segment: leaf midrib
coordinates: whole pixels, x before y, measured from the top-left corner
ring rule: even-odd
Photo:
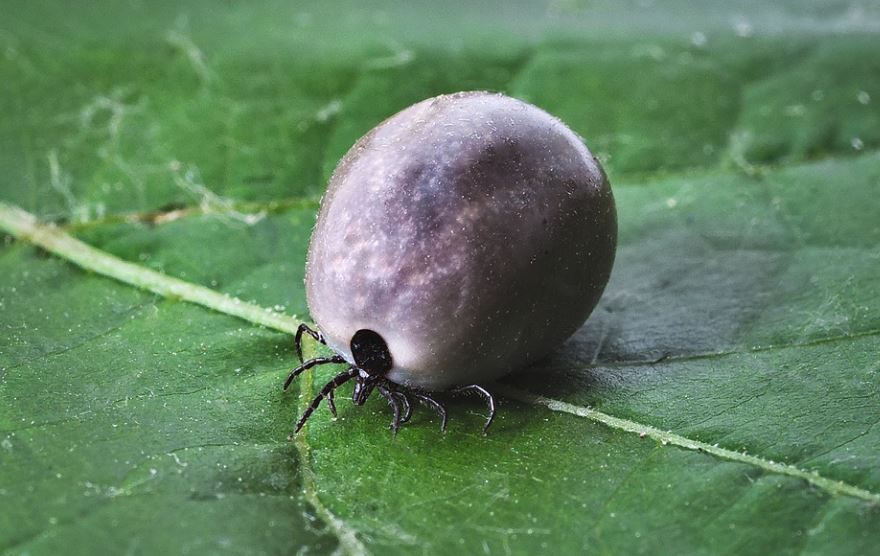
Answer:
[[[794,466],[723,448],[717,445],[691,439],[685,436],[634,421],[617,417],[583,406],[579,406],[562,401],[533,394],[513,387],[501,385],[497,388],[504,396],[533,405],[541,405],[553,411],[566,413],[595,421],[615,429],[637,434],[641,437],[649,437],[664,445],[669,444],[693,451],[710,454],[720,459],[752,465],[765,471],[801,479],[834,495],[849,496],[873,503],[880,503],[880,494],[869,491],[841,481],[836,481],[822,476],[815,472],[807,471]]]
[[[205,287],[167,276],[147,268],[125,261],[76,239],[55,227],[40,224],[34,216],[19,208],[0,202],[0,227],[20,239],[26,240],[84,268],[118,280],[126,284],[167,296],[171,291],[176,298],[289,334],[294,333],[300,322],[295,317],[276,313],[258,305],[237,300],[230,304],[230,297]],[[833,480],[797,467],[726,449],[631,420],[619,418],[603,412],[534,394],[503,385],[499,390],[508,397],[534,405],[542,405],[550,410],[587,418],[618,430],[650,437],[661,443],[712,455],[717,458],[750,465],[771,473],[780,474],[803,480],[833,495],[847,496],[880,505],[880,494],[840,481]],[[295,442],[302,461],[306,494],[310,502],[332,528],[347,552],[355,554],[365,553],[365,549],[349,526],[330,512],[319,500],[314,472],[309,465],[310,450],[306,438],[301,434]],[[306,380],[306,391],[312,391],[312,380]],[[867,331],[867,336],[878,331]]]

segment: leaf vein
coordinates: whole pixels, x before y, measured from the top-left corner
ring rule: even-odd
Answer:
[[[294,333],[300,323],[295,317],[274,312],[259,306],[229,297],[208,288],[177,279],[120,259],[76,239],[53,226],[42,226],[33,215],[17,207],[0,202],[0,229],[4,229],[19,238],[24,239],[81,267],[115,279],[121,282],[165,296],[173,297],[290,334]],[[647,436],[663,444],[669,444],[685,449],[706,453],[718,458],[754,466],[770,472],[804,480],[810,484],[834,495],[849,496],[875,504],[880,504],[880,495],[847,483],[831,479],[793,466],[730,450],[698,441],[648,425],[610,415],[591,409],[544,397],[509,387],[502,387],[501,393],[513,399],[552,410],[590,419],[615,429]],[[342,550],[350,554],[358,555],[368,553],[353,528],[332,513],[319,499],[315,473],[310,464],[310,448],[305,435],[299,435],[294,441],[300,456],[306,498],[339,539]],[[312,390],[311,376],[304,383],[306,392]],[[876,334],[880,331],[874,330],[859,335]]]
[[[507,397],[529,404],[543,406],[551,410],[586,418],[618,430],[646,436],[664,444],[672,445],[685,449],[704,453],[726,460],[751,465],[772,473],[784,475],[802,480],[833,495],[849,496],[880,505],[880,494],[866,490],[842,481],[837,481],[791,465],[766,459],[742,452],[738,452],[721,447],[716,444],[710,444],[634,421],[617,417],[592,409],[537,395],[504,385],[498,390]]]

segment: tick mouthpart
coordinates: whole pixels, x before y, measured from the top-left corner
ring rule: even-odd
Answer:
[[[352,395],[352,400],[355,405],[362,406],[367,400],[378,383],[377,377],[372,375],[363,369],[357,369],[358,373]]]

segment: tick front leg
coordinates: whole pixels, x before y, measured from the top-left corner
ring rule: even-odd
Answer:
[[[283,388],[285,390],[289,387],[293,380],[303,372],[315,366],[324,364],[337,363],[344,363],[345,359],[341,356],[338,355],[330,357],[322,357],[314,358],[304,363],[300,366],[292,370],[285,382]]]
[[[327,404],[334,418],[338,417],[335,404],[334,395],[335,390],[331,390],[328,394],[326,400],[327,398]]]
[[[294,340],[296,353],[301,363],[303,362],[302,349],[302,334],[307,334],[320,343],[326,345],[326,342],[322,333],[318,330],[311,329],[306,323],[301,323],[297,329]]]
[[[353,378],[357,375],[357,371],[351,368],[346,371],[338,375],[325,385],[304,412],[300,419],[297,423],[295,429],[294,434],[298,433],[311,415],[318,407],[321,401],[329,396],[337,388]]]

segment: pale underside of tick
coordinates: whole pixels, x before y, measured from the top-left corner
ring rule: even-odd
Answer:
[[[594,308],[608,280],[614,258],[617,231],[614,201],[605,173],[581,140],[558,119],[527,103],[498,94],[475,92],[440,96],[415,104],[378,125],[353,146],[334,171],[311,238],[306,271],[306,290],[310,312],[320,330],[302,327],[297,335],[297,351],[304,333],[328,345],[337,355],[307,361],[291,373],[287,385],[302,371],[324,363],[346,363],[350,366],[323,388],[297,425],[297,431],[324,398],[334,414],[333,389],[350,380],[355,380],[354,402],[361,405],[375,388],[395,410],[394,429],[410,418],[414,399],[437,410],[445,428],[446,410],[429,393],[439,391],[473,391],[485,397],[490,406],[489,426],[494,416],[494,399],[477,382],[488,382],[525,367],[548,354],[580,327]]]

